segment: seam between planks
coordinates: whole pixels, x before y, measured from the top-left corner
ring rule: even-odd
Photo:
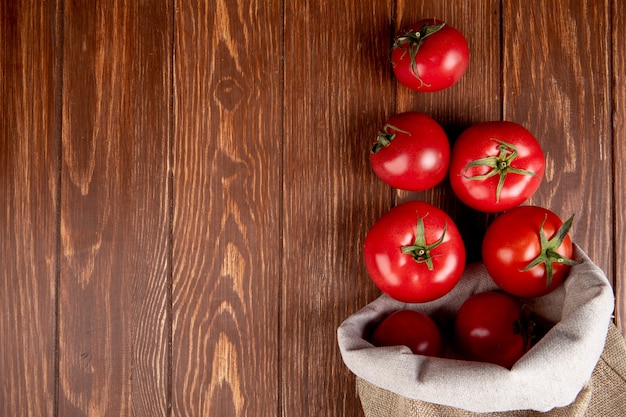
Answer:
[[[278,230],[280,243],[279,247],[278,294],[278,298],[277,313],[278,317],[277,324],[277,367],[276,371],[277,379],[277,402],[276,406],[277,416],[283,416],[283,390],[286,389],[282,373],[283,365],[283,316],[285,312],[283,308],[284,294],[284,255],[285,251],[284,228],[285,199],[284,184],[285,174],[284,170],[285,146],[286,118],[285,114],[286,108],[285,86],[286,82],[285,75],[285,21],[286,17],[285,4],[285,0],[281,0],[281,14],[280,19],[281,23],[280,34],[280,56],[279,73],[280,97],[280,128],[279,136],[280,144],[279,177],[281,180],[281,185],[278,190],[280,203],[278,208],[279,214]]]
[[[168,167],[167,182],[168,192],[167,196],[168,200],[168,209],[167,214],[168,218],[167,257],[167,289],[166,297],[168,341],[167,352],[167,373],[166,392],[167,416],[171,417],[173,412],[173,408],[172,404],[173,400],[173,252],[174,230],[174,173],[172,169],[174,158],[175,118],[175,86],[174,88],[175,77],[176,29],[177,31],[176,18],[176,0],[171,0],[170,37],[169,88],[170,95],[169,99],[168,142],[168,151],[167,160]]]
[[[620,264],[619,251],[617,244],[617,239],[619,235],[619,227],[622,225],[618,223],[619,212],[618,207],[619,185],[615,178],[617,171],[618,161],[616,155],[619,155],[618,135],[616,111],[618,106],[616,65],[614,65],[614,56],[617,28],[615,24],[615,19],[618,13],[617,6],[617,0],[612,0],[608,5],[608,12],[607,23],[609,36],[607,48],[610,56],[607,63],[610,80],[608,84],[609,90],[608,110],[610,116],[609,131],[609,135],[611,139],[611,155],[612,189],[611,202],[612,234],[611,239],[613,248],[611,261],[612,265],[613,276],[611,280],[613,286],[615,297],[615,303],[613,317],[613,321],[623,335],[625,334],[624,323],[624,318],[620,314],[624,300],[619,299],[624,283],[618,279],[622,268],[624,267]]]
[[[61,220],[62,198],[62,173],[63,151],[62,137],[63,131],[63,73],[64,35],[64,0],[58,0],[54,4],[55,25],[54,29],[56,36],[55,47],[54,73],[55,95],[54,134],[56,158],[56,188],[54,197],[55,201],[55,260],[54,275],[54,305],[53,336],[54,340],[53,361],[54,388],[53,393],[53,417],[58,417],[59,413],[60,379],[60,293],[61,273],[60,269],[61,259]]]

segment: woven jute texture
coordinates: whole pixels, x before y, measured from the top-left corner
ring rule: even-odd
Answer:
[[[524,410],[493,413],[476,413],[457,408],[409,399],[383,389],[379,388],[363,379],[357,377],[357,391],[366,417],[477,417],[481,416],[504,417],[546,416],[551,417],[626,417],[626,345],[622,336],[612,322],[609,328],[604,350],[593,372],[590,382],[579,394],[573,403],[566,407],[556,408],[544,413],[533,411]]]

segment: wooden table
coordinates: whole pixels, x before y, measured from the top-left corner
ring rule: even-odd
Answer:
[[[493,217],[473,212],[457,202],[447,183],[419,194],[396,191],[382,183],[369,168],[368,151],[377,130],[394,113],[410,110],[425,112],[442,123],[452,142],[464,128],[480,121],[505,119],[523,124],[538,137],[548,157],[545,181],[529,203],[548,207],[564,217],[576,214],[571,235],[615,284],[617,324],[626,335],[626,179],[625,80],[626,3],[620,0],[483,1],[237,0],[183,1],[1,0],[0,9],[1,118],[0,123],[0,416],[360,416],[352,375],[342,363],[334,336],[339,323],[379,295],[363,269],[362,246],[366,231],[380,215],[403,200],[423,199],[444,208],[476,240]],[[469,70],[458,84],[440,93],[417,94],[396,83],[388,61],[388,48],[397,30],[425,16],[442,18],[466,34],[472,52]],[[478,260],[477,243],[468,246],[471,260]]]

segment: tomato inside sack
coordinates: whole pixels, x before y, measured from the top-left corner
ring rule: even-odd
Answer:
[[[456,348],[465,359],[496,364],[510,369],[527,351],[532,334],[532,325],[526,324],[522,307],[518,300],[511,296],[502,292],[490,291],[472,295],[463,304],[457,313],[454,328]]]
[[[536,138],[521,125],[506,121],[495,121],[479,123],[468,128],[457,138],[452,149],[450,165],[450,181],[453,191],[462,202],[477,210],[485,212],[500,212],[518,206],[532,196],[541,184],[545,169],[545,156]]]
[[[366,236],[364,246],[364,255],[366,268],[370,277],[379,289],[391,297],[402,302],[417,303],[432,301],[445,295],[457,284],[464,270],[466,258],[465,248],[460,233],[451,218],[442,210],[430,204],[419,201],[411,201],[400,204],[386,213],[371,227]]]
[[[406,112],[390,117],[380,131],[370,153],[370,163],[376,175],[389,185],[395,188],[411,191],[420,191],[434,187],[444,179],[448,171],[450,156],[450,144],[442,127],[433,118],[418,112]]]
[[[409,347],[414,354],[419,354],[429,356],[440,356],[442,351],[442,338],[439,329],[433,320],[427,315],[421,312],[412,310],[398,310],[386,317],[376,328],[371,338],[371,343],[378,347],[385,346],[397,346],[401,345]]]
[[[572,217],[565,223],[553,212],[542,207],[530,206],[520,206],[507,211],[496,218],[486,231],[482,246],[482,260],[490,276],[499,287],[509,293],[524,298],[538,297],[550,293],[564,281],[572,265],[578,263],[571,259],[573,252],[573,244],[567,232],[571,226]]]
[[[469,59],[469,49],[467,41],[462,33],[448,24],[436,19],[426,19],[413,24],[395,38],[391,53],[392,69],[399,82],[411,89],[423,92],[433,92],[445,89],[455,84],[463,75],[468,67]]]

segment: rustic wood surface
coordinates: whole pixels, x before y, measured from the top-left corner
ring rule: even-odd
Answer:
[[[529,203],[548,207],[564,217],[576,214],[572,237],[611,278],[616,294],[616,322],[626,336],[626,86],[625,81],[626,6],[622,0],[357,1],[303,0],[269,2],[258,0],[164,1],[0,0],[0,94],[3,99],[0,121],[0,416],[362,416],[352,376],[340,359],[335,336],[338,324],[380,294],[365,274],[361,248],[366,231],[380,215],[401,201],[419,198],[441,206],[456,219],[464,236],[480,236],[494,216],[474,212],[457,202],[447,182],[420,194],[396,191],[383,184],[370,170],[367,152],[377,130],[392,113],[417,109],[440,121],[451,140],[474,122],[505,119],[523,124],[539,138],[547,157],[546,178]],[[388,61],[388,49],[395,32],[426,16],[445,20],[466,34],[471,50],[471,66],[458,84],[440,93],[418,94],[396,83]],[[479,260],[478,245],[469,245],[470,260]]]

